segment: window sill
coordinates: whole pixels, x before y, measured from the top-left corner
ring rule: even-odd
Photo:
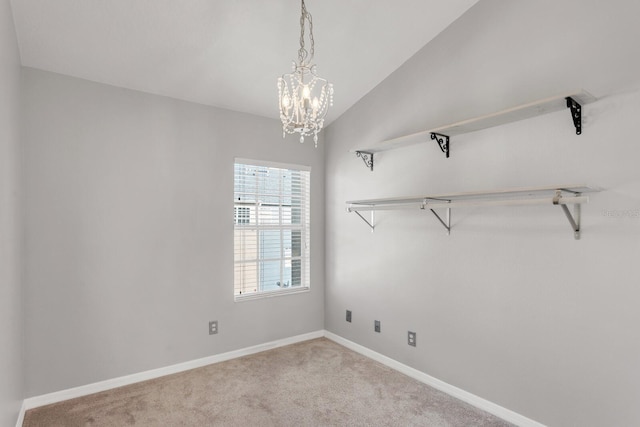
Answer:
[[[234,296],[234,302],[240,302],[258,299],[277,297],[282,296],[309,292],[311,288],[307,287],[301,287],[293,289],[285,289],[281,290],[269,291]]]

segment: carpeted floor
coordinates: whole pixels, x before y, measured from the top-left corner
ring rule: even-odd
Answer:
[[[511,426],[506,422],[328,340],[320,338],[180,373],[30,410],[25,414],[24,427],[45,426],[184,426]]]

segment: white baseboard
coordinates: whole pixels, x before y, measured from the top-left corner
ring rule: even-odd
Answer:
[[[325,336],[323,330],[309,333],[269,342],[237,350],[190,361],[169,366],[120,377],[73,388],[25,399],[22,406],[21,417],[23,417],[25,411],[34,408],[111,389],[192,369],[237,358],[296,343]],[[21,427],[22,422],[20,417],[17,426]]]
[[[494,403],[435,378],[427,374],[374,351],[365,347],[348,340],[326,330],[323,336],[341,345],[389,367],[408,376],[428,385],[500,418],[521,427],[545,427],[544,425]]]
[[[21,407],[16,423],[16,427],[22,427],[26,410],[26,406],[24,401],[23,400]]]
[[[507,421],[522,427],[545,427],[544,425],[480,397],[449,384],[365,347],[348,340],[326,330],[312,332],[220,354],[125,376],[25,399],[18,417],[16,427],[22,427],[25,412],[30,409],[111,389],[192,369],[229,360],[292,344],[317,338],[325,337],[341,345],[404,374]]]

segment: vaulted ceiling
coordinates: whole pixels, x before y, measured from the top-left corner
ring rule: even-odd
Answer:
[[[12,0],[22,65],[131,89],[278,119],[276,80],[279,75],[289,72],[299,46],[300,0],[70,0]],[[476,0],[307,0],[306,5],[313,18],[318,74],[333,83],[335,88],[335,103],[327,118],[328,123],[339,116],[478,1]]]

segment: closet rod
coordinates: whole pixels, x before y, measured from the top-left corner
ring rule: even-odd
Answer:
[[[351,206],[348,209],[349,212],[360,211],[393,210],[418,208],[423,209],[427,208],[432,209],[464,207],[501,206],[533,205],[558,204],[562,205],[588,203],[588,196],[576,196],[574,197],[561,197],[554,203],[555,198],[551,197],[544,198],[524,199],[490,200],[483,201],[479,200],[443,202],[430,203],[427,199],[420,203],[391,205],[373,205],[369,206],[365,205]]]

